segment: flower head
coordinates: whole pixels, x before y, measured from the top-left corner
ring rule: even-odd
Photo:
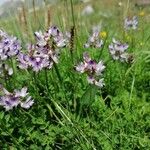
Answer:
[[[27,93],[27,87],[25,87],[20,90],[14,90],[12,93],[8,91],[4,88],[2,86],[3,91],[3,95],[1,96],[0,97],[0,106],[3,106],[4,107],[6,111],[13,109],[13,108],[18,106],[19,105],[23,108],[28,109],[33,105],[34,101],[35,100],[31,100],[31,96],[28,96],[29,93]]]
[[[128,48],[129,47],[126,43],[124,44],[119,41],[116,41],[114,38],[112,42],[109,46],[109,51],[111,55],[114,60],[119,60],[123,62],[124,61],[126,61],[128,54],[127,55],[126,51]]]
[[[93,13],[94,11],[93,7],[90,5],[88,5],[83,9],[81,14],[84,15],[89,15]]]
[[[106,38],[107,36],[107,32],[103,31],[101,32],[100,33],[100,37],[102,38]]]
[[[103,39],[102,41],[99,37],[100,32],[100,28],[96,26],[97,27],[93,27],[92,33],[89,37],[87,41],[84,45],[85,48],[93,47],[97,48],[101,48],[103,44]]]
[[[11,57],[18,55],[20,50],[21,50],[21,45],[19,40],[15,37],[7,35],[7,33],[0,31],[0,56],[1,60],[5,60]]]
[[[22,108],[28,109],[34,104],[34,100],[31,100],[31,96],[29,97],[28,97],[26,101],[22,102],[20,103],[22,104],[20,104]]]
[[[78,72],[87,74],[87,80],[89,84],[93,84],[98,86],[101,87],[103,87],[101,86],[105,84],[97,84],[99,83],[98,78],[102,76],[102,72],[104,71],[105,67],[102,61],[99,61],[97,64],[96,61],[91,59],[87,52],[83,54],[83,62],[79,62],[81,63],[76,66],[76,71],[78,71]],[[100,79],[101,83],[103,82]]]
[[[126,30],[133,29],[133,30],[137,29],[138,23],[138,19],[135,15],[133,18],[126,18],[124,21],[124,27]]]

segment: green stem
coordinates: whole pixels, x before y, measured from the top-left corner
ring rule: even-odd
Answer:
[[[61,85],[62,85],[62,79],[58,68],[55,62],[54,65],[54,66],[56,73]]]
[[[75,26],[75,22],[74,13],[73,2],[74,1],[70,0],[71,6],[71,12],[73,24],[74,28]]]
[[[45,67],[45,77],[46,81],[45,79],[46,83],[46,84],[48,92],[49,92],[49,83],[47,70]]]
[[[33,73],[33,77],[35,90],[36,90],[36,94],[39,95],[38,85],[37,82],[38,84],[37,79],[36,75],[37,75],[34,71]]]

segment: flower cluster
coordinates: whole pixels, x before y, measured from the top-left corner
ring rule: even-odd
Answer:
[[[10,68],[8,64],[6,64],[6,62],[8,59],[18,55],[20,50],[21,50],[21,44],[19,40],[15,37],[9,35],[5,32],[1,30],[0,31],[0,61],[1,59],[0,64],[0,74],[1,76],[6,75],[12,75],[13,73],[13,69],[11,67]]]
[[[99,77],[103,76],[102,75],[103,70],[104,72],[105,67],[102,61],[99,61],[99,63],[96,63],[96,61],[91,59],[87,52],[86,51],[83,55],[83,62],[82,62],[76,66],[76,71],[80,72],[81,73],[86,73],[87,75],[87,79],[89,84],[93,84],[96,85],[101,88],[102,87],[104,86],[104,78],[99,79]]]
[[[126,18],[124,22],[124,27],[126,30],[133,29],[133,30],[137,29],[138,23],[138,18],[135,16],[131,18]]]
[[[120,60],[121,62],[128,61],[129,54],[125,52],[127,51],[125,50],[127,50],[129,46],[125,43],[126,44],[122,44],[120,41],[116,41],[114,38],[112,42],[109,46],[109,51],[111,55],[114,60]]]
[[[16,37],[10,36],[6,33],[2,31],[0,31],[0,58],[1,60],[5,60],[13,56],[19,55],[18,54],[21,48],[21,46],[20,42]]]
[[[25,87],[20,90],[14,90],[13,93],[8,92],[5,88],[1,87],[3,92],[3,94],[4,95],[0,96],[0,106],[3,106],[4,107],[6,111],[13,109],[13,108],[18,106],[19,105],[23,108],[28,109],[33,105],[34,101],[35,100],[32,100],[31,96],[28,96],[29,93],[27,93],[27,88]]]
[[[24,69],[26,69],[30,67],[35,71],[37,72],[43,69],[43,68],[47,68],[50,69],[53,65],[53,63],[57,63],[58,61],[58,57],[60,50],[60,48],[65,47],[68,41],[66,37],[65,39],[64,36],[57,27],[53,26],[43,33],[41,31],[39,32],[35,32],[36,43],[35,45],[31,44],[28,45],[28,54],[19,53],[18,57],[19,67],[19,68]]]
[[[96,48],[101,48],[103,44],[103,40],[102,40],[98,37],[100,37],[100,28],[98,27],[93,27],[92,33],[85,44],[84,45],[85,48],[93,47]]]
[[[50,60],[50,56],[47,55],[49,54],[43,54],[43,49],[38,49],[40,48],[35,45],[29,44],[27,50],[28,48],[28,53],[26,54],[24,54],[20,52],[17,59],[18,59],[19,65],[18,65],[20,69],[25,69],[32,68],[33,71],[37,72],[43,69],[44,68],[51,68],[53,62],[54,61]]]

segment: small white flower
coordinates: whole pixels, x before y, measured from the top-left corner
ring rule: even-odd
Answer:
[[[56,43],[56,44],[58,48],[65,47],[66,45],[66,39],[62,39],[60,40]]]
[[[128,48],[129,46],[125,43],[126,44],[122,44],[120,41],[116,41],[114,38],[113,41],[109,46],[109,50],[111,55],[114,60],[118,60],[122,61],[122,62],[126,60],[127,53],[125,52]]]
[[[37,32],[35,32],[35,36],[37,41],[37,44],[40,46],[45,46],[47,43],[46,39],[45,38],[45,37],[41,31]]]
[[[94,84],[95,83],[95,79],[91,76],[89,76],[88,75],[87,80],[89,84]]]
[[[89,15],[93,13],[94,11],[93,7],[91,5],[87,5],[89,6],[86,6],[83,10],[81,14],[84,15]]]
[[[96,74],[98,75],[102,75],[103,70],[104,72],[105,67],[102,61],[100,61],[96,66]]]
[[[4,88],[3,87],[3,91],[5,95],[11,95],[11,93]]]
[[[15,90],[15,96],[18,97],[22,97],[23,98],[27,96],[28,95],[27,91],[27,87],[22,88],[19,92],[19,90]]]
[[[138,18],[135,16],[131,18],[126,18],[124,22],[124,27],[126,30],[133,29],[133,30],[137,29],[138,23]]]
[[[100,79],[99,81],[95,81],[95,85],[96,85],[101,88],[105,85],[104,80],[104,78]]]
[[[96,41],[95,46],[97,48],[101,48],[103,44],[103,40],[99,40],[101,41]]]
[[[25,102],[21,102],[20,104],[22,108],[28,109],[34,104],[34,100],[31,100],[31,96],[30,98],[29,96]]]
[[[76,66],[76,71],[81,72],[79,73],[84,73],[85,72],[85,68],[86,68],[84,63],[82,61],[80,64]]]
[[[10,68],[8,70],[8,75],[12,76],[11,75],[13,74],[13,70],[14,69]]]
[[[90,46],[90,44],[89,43],[85,43],[84,46],[84,48],[89,48]]]

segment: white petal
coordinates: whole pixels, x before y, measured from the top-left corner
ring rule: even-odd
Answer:
[[[104,78],[101,79],[97,82],[96,80],[95,85],[96,85],[101,88],[105,85],[104,80]]]
[[[34,100],[31,100],[31,97],[27,97],[29,98],[24,102],[21,102],[21,107],[23,108],[28,109],[34,104]]]
[[[27,91],[27,87],[22,88],[20,91],[15,90],[15,94],[16,92],[15,96],[18,97],[23,97],[23,98],[27,96],[28,95]]]
[[[13,69],[11,68],[8,69],[8,74],[11,75],[13,74]]]

